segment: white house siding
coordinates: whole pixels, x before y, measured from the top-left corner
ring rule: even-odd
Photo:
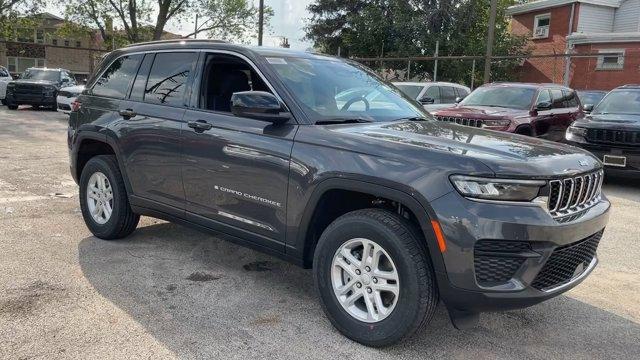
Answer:
[[[636,32],[640,31],[640,0],[625,0],[621,5],[616,11],[613,32]]]
[[[602,33],[611,32],[614,27],[614,23],[615,9],[610,7],[605,7],[583,3],[580,4],[578,25],[577,28],[577,32],[588,33]],[[640,1],[640,0],[633,0],[636,1]]]

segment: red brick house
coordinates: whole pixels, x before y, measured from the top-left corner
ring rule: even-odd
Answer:
[[[513,34],[528,36],[533,55],[556,54],[602,54],[594,57],[581,57],[534,58],[526,60],[522,66],[520,80],[530,82],[545,82],[562,83],[576,89],[592,89],[609,90],[617,86],[632,83],[640,83],[640,0],[540,0],[510,7],[506,13],[511,16],[511,30]]]

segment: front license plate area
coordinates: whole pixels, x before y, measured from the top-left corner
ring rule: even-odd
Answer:
[[[604,155],[603,162],[605,165],[619,167],[626,167],[626,157],[622,156]]]

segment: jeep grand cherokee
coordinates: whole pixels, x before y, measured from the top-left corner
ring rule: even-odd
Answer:
[[[526,307],[556,296],[580,283],[597,264],[596,249],[608,219],[610,204],[601,192],[602,163],[586,151],[553,142],[435,121],[420,105],[361,65],[332,57],[280,49],[252,48],[217,42],[196,40],[146,43],[117,50],[107,55],[72,108],[68,133],[71,173],[80,186],[80,204],[85,223],[96,237],[107,240],[124,238],[135,230],[140,215],[159,217],[210,232],[312,269],[314,278],[326,315],[337,329],[353,340],[372,346],[386,346],[414,333],[431,319],[440,298],[444,301],[456,328],[471,326],[477,321],[479,312]]]

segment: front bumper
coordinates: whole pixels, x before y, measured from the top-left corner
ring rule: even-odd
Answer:
[[[6,104],[19,105],[46,106],[56,106],[56,93],[28,94],[11,92],[7,92],[5,100]]]
[[[603,162],[605,155],[622,156],[626,158],[626,164],[624,167],[605,165],[605,172],[609,175],[619,176],[640,177],[640,147],[620,147],[613,145],[586,143],[570,142],[570,144],[584,149],[590,152]]]
[[[478,202],[463,198],[455,191],[431,203],[441,225],[447,244],[447,250],[442,254],[444,269],[436,272],[441,296],[448,308],[473,312],[505,310],[530,306],[560,294],[579,284],[593,269],[598,262],[595,254],[587,263],[576,267],[572,277],[553,286],[540,285],[540,279],[548,273],[547,261],[551,267],[562,249],[579,245],[599,234],[605,227],[608,220],[610,203],[604,196],[599,202],[570,221],[560,223],[554,219],[542,207]],[[486,243],[494,244],[498,253],[477,251]],[[501,253],[503,249],[521,246],[525,248],[509,253]],[[486,275],[487,266],[492,273]],[[490,263],[483,263],[487,258]],[[595,241],[596,247],[599,237]]]

